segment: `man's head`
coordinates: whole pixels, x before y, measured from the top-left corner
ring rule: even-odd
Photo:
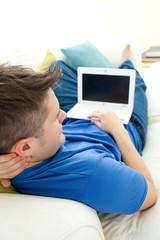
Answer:
[[[0,65],[0,134],[1,138],[0,143],[0,155],[14,151],[21,156],[33,156],[37,161],[42,160],[54,154],[64,142],[64,138],[62,131],[61,123],[66,116],[64,112],[59,109],[59,104],[53,92],[50,88],[54,85],[61,76],[61,74],[58,70],[57,63],[52,71],[50,69],[43,73],[38,73],[34,72],[30,69],[24,68],[20,66],[13,66],[2,64],[4,65]],[[48,149],[52,146],[52,150]],[[48,142],[52,140],[52,143]]]

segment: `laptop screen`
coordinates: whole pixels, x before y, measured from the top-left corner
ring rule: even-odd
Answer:
[[[129,96],[129,86],[130,78],[129,76],[109,75],[88,74],[82,74],[82,99],[84,100],[91,101],[95,101],[106,102],[115,103],[128,104]]]

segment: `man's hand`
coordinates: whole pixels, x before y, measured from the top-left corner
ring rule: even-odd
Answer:
[[[106,132],[110,134],[114,137],[117,131],[123,131],[125,129],[122,122],[121,121],[115,113],[109,110],[103,109],[99,109],[91,114],[91,115],[87,117],[90,118],[92,123],[93,123]]]
[[[0,180],[3,186],[5,187],[9,187],[10,185],[11,184],[9,179],[14,177],[20,173],[27,167],[30,160],[30,158],[27,158],[25,159],[21,157],[17,156],[17,154],[15,153],[10,153],[12,154],[4,155],[0,155]]]

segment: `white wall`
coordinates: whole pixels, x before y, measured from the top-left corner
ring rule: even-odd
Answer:
[[[1,50],[16,47],[25,46],[27,49],[31,47],[41,47],[52,44],[57,44],[70,43],[75,40],[80,41],[86,39],[94,39],[100,36],[102,38],[107,36],[120,34],[131,35],[134,39],[138,41],[143,51],[153,45],[160,45],[160,16],[159,12],[160,6],[160,0],[80,0],[42,0],[1,0],[0,3],[0,40]]]
[[[94,1],[94,11],[97,12],[97,27],[100,26],[99,30],[100,34],[130,34],[140,43],[142,50],[147,50],[150,46],[155,45],[160,45],[160,0],[100,0]]]

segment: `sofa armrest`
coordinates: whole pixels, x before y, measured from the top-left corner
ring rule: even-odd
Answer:
[[[151,124],[155,123],[156,122],[160,122],[160,108],[159,104],[160,100],[160,96],[159,92],[160,86],[160,62],[155,62],[157,63],[153,63],[150,68],[142,69],[141,74],[145,81],[147,86],[147,91],[146,91],[148,102],[148,123]]]
[[[42,240],[59,240],[63,239],[68,240],[72,240],[74,239],[79,240],[86,239],[86,235],[88,240],[104,240],[104,236],[100,222],[96,212],[91,208],[80,203],[75,201],[45,197],[34,196],[21,194],[0,194],[0,203],[0,220],[1,224],[0,239],[11,240],[36,240],[34,239]]]

